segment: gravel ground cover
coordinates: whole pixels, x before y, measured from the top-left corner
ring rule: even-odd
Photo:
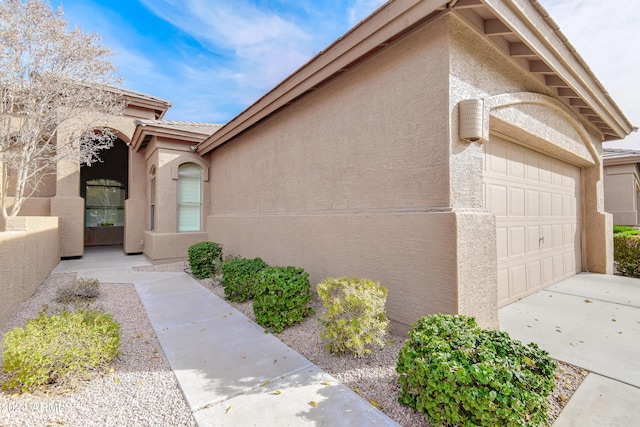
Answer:
[[[112,370],[83,383],[78,389],[70,392],[54,389],[33,394],[15,395],[8,392],[0,392],[0,426],[184,426],[196,425],[132,284],[100,283],[101,295],[93,305],[111,313],[121,326],[121,353],[112,364]],[[388,345],[361,359],[349,355],[334,356],[324,349],[324,342],[320,339],[321,325],[316,319],[323,309],[320,302],[314,297],[313,304],[317,314],[275,336],[343,383],[405,427],[428,426],[422,414],[397,403],[398,388],[395,370],[398,353],[405,340],[404,336],[390,334]],[[75,279],[75,274],[52,274],[28,301],[22,304],[17,313],[0,332],[4,333],[14,327],[23,325],[26,319],[36,316],[43,306],[55,307],[55,295],[58,287]],[[556,371],[556,388],[550,398],[549,424],[553,422],[575,390],[587,374],[585,370],[560,362]],[[184,262],[136,268],[148,271],[182,271],[187,268]],[[199,280],[200,284],[223,299],[224,294],[218,280]],[[243,303],[231,303],[235,308],[254,320],[251,301]],[[0,382],[7,375],[0,371]]]
[[[133,284],[100,283],[100,297],[91,305],[111,313],[121,326],[121,354],[115,359],[109,372],[82,383],[75,391],[53,390],[31,394],[15,395],[4,391],[0,393],[0,426],[6,427],[65,426],[83,427],[92,426],[196,426],[195,422],[161,348]],[[35,317],[45,304],[52,308],[56,307],[55,299],[57,287],[74,280],[75,274],[51,274],[28,301],[22,304],[18,311],[0,332],[4,333],[15,326],[23,326],[26,319]],[[6,374],[0,370],[0,382],[4,381]]]

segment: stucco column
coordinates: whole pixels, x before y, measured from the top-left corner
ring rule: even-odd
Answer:
[[[613,274],[613,219],[612,215],[604,211],[603,180],[603,169],[601,164],[584,169],[583,178],[585,191],[583,229],[583,253],[586,253],[586,264],[582,266],[585,271],[606,274]]]
[[[70,159],[62,159],[57,165],[56,195],[51,200],[51,215],[59,218],[61,257],[71,257],[82,256],[84,252],[84,216],[85,206],[84,199],[80,197],[80,166],[78,162]],[[60,147],[67,141],[68,135],[65,129],[59,129],[57,136],[58,146]]]
[[[148,227],[148,214],[146,188],[147,175],[144,154],[130,149],[129,156],[128,196],[125,202],[124,253],[138,253],[143,252],[144,246],[144,232]]]
[[[496,235],[495,215],[478,210],[466,212],[456,212],[457,265],[458,313],[475,317],[480,326],[486,328],[498,328],[497,282]]]

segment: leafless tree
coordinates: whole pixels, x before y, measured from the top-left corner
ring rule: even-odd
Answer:
[[[121,114],[124,107],[123,98],[117,88],[122,82],[111,61],[112,52],[101,45],[97,35],[83,33],[79,28],[71,29],[63,18],[62,8],[55,13],[44,0],[0,0],[0,90],[2,97],[0,107],[0,231],[8,217],[17,215],[25,200],[32,195],[47,174],[55,173],[58,162],[64,158],[89,165],[99,160],[99,151],[112,147],[115,136],[106,126],[108,116]]]

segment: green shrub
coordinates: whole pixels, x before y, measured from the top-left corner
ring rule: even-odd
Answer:
[[[512,339],[504,332],[480,329],[472,317],[438,314],[420,319],[409,333],[409,338],[400,351],[397,366],[400,387],[399,402],[408,405],[425,414],[425,418],[433,425],[450,424],[468,426],[537,426],[547,425],[548,396],[553,391],[555,364],[545,351],[541,350],[533,343],[526,346],[520,342]]]
[[[307,273],[302,268],[277,266],[264,268],[258,275],[253,304],[253,310],[258,324],[271,329],[275,332],[280,332],[285,328],[295,323],[300,322],[309,314],[313,314],[314,310],[307,306],[311,300],[310,284]]]
[[[640,236],[627,236],[623,234],[616,234],[614,237],[614,262],[617,272],[622,275],[629,277],[640,278]]]
[[[89,310],[73,312],[64,310],[57,314],[51,316],[42,311],[37,318],[27,320],[24,327],[14,328],[4,335],[3,368],[10,376],[2,385],[4,389],[16,389],[22,392],[31,391],[48,384],[56,384],[72,388],[76,381],[90,377],[91,373],[106,367],[116,356],[120,344],[119,325],[110,314],[95,310]]]
[[[240,258],[222,262],[222,285],[224,289],[225,298],[231,301],[238,302],[242,302],[253,298],[254,294],[255,284],[258,273],[268,266],[261,258],[250,259]]]
[[[100,293],[99,284],[99,280],[92,278],[81,278],[65,284],[58,289],[56,298],[58,302],[66,303],[81,300],[93,300],[99,297]]]
[[[634,227],[623,225],[614,225],[613,228],[613,233],[615,234],[619,234],[626,233],[630,235],[633,235],[640,234],[640,230],[634,228]]]
[[[205,241],[194,244],[188,248],[188,258],[191,271],[194,277],[201,279],[212,277],[219,268],[222,261],[222,246],[214,242]]]
[[[344,278],[328,278],[317,286],[318,295],[326,310],[319,320],[325,326],[321,336],[326,342],[327,349],[333,353],[341,353],[350,352],[360,357],[371,352],[370,346],[385,346],[384,338],[387,332],[389,322],[385,314],[385,304],[388,290],[377,281]]]

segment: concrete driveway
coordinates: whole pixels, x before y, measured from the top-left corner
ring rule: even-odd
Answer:
[[[511,336],[526,343],[535,342],[557,359],[591,371],[553,426],[625,426],[640,425],[640,319],[640,280],[616,276],[587,273],[581,273],[550,287],[500,309],[499,313],[501,329],[508,332]]]

